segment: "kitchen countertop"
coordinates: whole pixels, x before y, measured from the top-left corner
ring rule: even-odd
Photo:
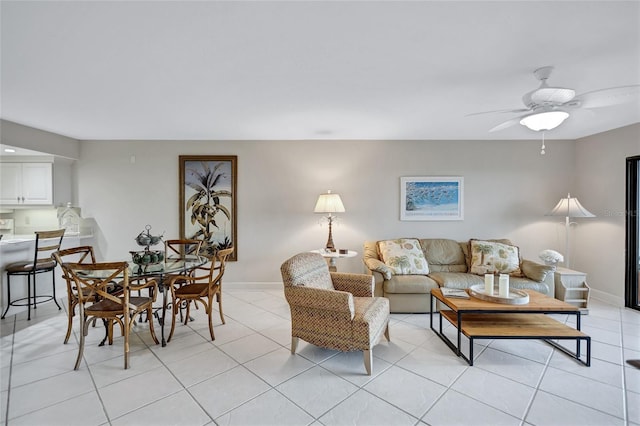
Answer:
[[[20,243],[29,242],[35,241],[35,234],[27,234],[23,235],[17,234],[7,234],[2,236],[2,238],[0,241],[0,246],[5,246],[12,245]],[[88,238],[94,236],[91,234],[65,234],[65,237]]]

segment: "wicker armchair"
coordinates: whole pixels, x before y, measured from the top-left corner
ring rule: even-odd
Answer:
[[[371,376],[372,356],[372,349],[379,341],[383,333],[389,341],[389,331],[388,326],[390,313],[388,299],[381,297],[373,297],[373,277],[368,275],[330,272],[323,257],[316,253],[300,253],[285,261],[281,267],[285,296],[290,306],[292,335],[291,354],[295,353],[299,339],[321,347],[343,351],[363,351],[365,370]]]

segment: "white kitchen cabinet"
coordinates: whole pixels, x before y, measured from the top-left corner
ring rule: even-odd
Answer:
[[[53,205],[53,190],[52,167],[52,163],[0,163],[0,204],[5,205]]]

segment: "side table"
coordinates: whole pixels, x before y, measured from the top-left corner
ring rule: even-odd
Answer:
[[[311,250],[311,252],[318,253],[322,255],[328,261],[329,267],[330,272],[337,272],[337,258],[349,258],[357,256],[358,254],[357,252],[352,250],[348,250],[347,253],[341,253],[338,251],[333,252],[322,249],[317,250]]]
[[[580,308],[582,314],[588,314],[588,303],[590,295],[590,288],[586,282],[587,274],[582,272],[577,271],[561,267],[558,267],[554,273],[555,293],[555,298],[567,302]]]

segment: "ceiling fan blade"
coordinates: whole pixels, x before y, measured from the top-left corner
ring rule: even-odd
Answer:
[[[487,111],[471,113],[465,115],[466,117],[471,116],[487,114],[500,113],[519,113],[528,112],[531,110],[529,109],[504,109],[506,110],[501,110]]]
[[[522,117],[518,117],[511,119],[500,124],[490,129],[489,132],[493,132],[500,131],[519,123],[521,118]]]
[[[572,102],[578,100],[582,108],[598,108],[611,106],[640,100],[640,85],[630,85],[628,86],[621,86],[587,92],[576,97]]]

